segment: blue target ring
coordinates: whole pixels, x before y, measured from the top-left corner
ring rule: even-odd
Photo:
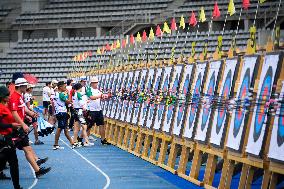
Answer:
[[[185,106],[183,102],[182,105],[179,107],[178,111],[177,120],[177,124],[180,125],[180,123],[182,120],[182,118],[184,111]],[[183,90],[182,91],[184,96],[186,96],[188,92],[189,86],[189,78],[190,80],[188,73],[187,75],[183,86]]]
[[[229,96],[230,91],[231,87],[232,75],[232,73],[230,69],[229,72],[227,74],[224,85],[222,90],[222,94],[221,97],[225,99],[227,99]],[[226,113],[226,109],[225,109],[221,107],[219,107],[218,110],[217,123],[216,132],[218,135],[220,131],[225,118]],[[221,103],[220,101],[219,99],[219,103]]]
[[[277,138],[277,142],[278,146],[281,146],[284,142],[284,115],[283,117],[284,113],[284,103],[281,103],[280,112],[278,123]]]
[[[197,111],[197,107],[199,99],[200,94],[201,80],[201,73],[199,73],[194,90],[192,102],[190,115],[189,118],[189,127],[190,129],[193,125],[194,118]]]
[[[207,91],[207,95],[211,97],[212,96],[214,92],[215,80],[215,70],[212,74],[212,76],[211,76]],[[210,109],[211,108],[205,107],[203,109],[202,119],[201,130],[203,131],[205,127],[207,121],[209,117]]]
[[[240,100],[244,99],[247,95],[249,91],[250,77],[250,69],[248,68],[245,73],[244,76],[244,78],[241,87],[240,92],[238,98]],[[238,134],[243,120],[245,115],[245,111],[239,110],[238,109],[235,113],[234,125],[233,130],[233,134],[235,138]]]
[[[271,93],[272,77],[273,72],[271,67],[270,66],[263,80],[263,83],[261,89],[257,107],[256,112],[255,120],[253,137],[255,142],[257,141],[261,133],[261,129],[263,126],[266,114],[265,105],[265,103],[269,101],[270,93]]]

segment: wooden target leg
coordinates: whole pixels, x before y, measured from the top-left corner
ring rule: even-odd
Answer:
[[[196,179],[198,178],[201,165],[202,159],[202,157],[203,153],[198,149],[196,149],[194,153],[194,155],[193,159],[190,173],[190,177]]]
[[[129,151],[133,151],[135,142],[136,135],[136,131],[134,130],[132,130],[130,138],[129,149],[128,147]]]
[[[159,156],[158,160],[158,164],[160,165],[164,165],[165,163],[166,154],[167,152],[168,143],[163,137],[161,144]]]
[[[136,156],[140,156],[141,154],[142,142],[143,142],[142,138],[143,140],[143,135],[141,132],[139,133],[138,134],[135,148],[134,153]]]
[[[190,149],[186,146],[184,145],[183,144],[180,158],[179,165],[177,171],[178,174],[184,175],[186,170],[188,160],[189,156]]]
[[[159,140],[158,139],[156,136],[153,136],[152,146],[150,154],[150,161],[152,161],[152,163],[156,163],[156,157],[158,145]]]
[[[143,148],[142,157],[148,157],[148,154],[150,146],[150,136],[149,135],[145,135],[144,144]]]
[[[129,133],[130,130],[129,127],[126,127],[125,132],[123,139],[122,146],[123,148],[127,148],[128,147]]]
[[[233,173],[234,169],[234,162],[233,160],[225,159],[223,165],[219,187],[217,187],[221,189],[226,188],[230,188],[230,185]],[[231,178],[229,178],[230,176]]]
[[[276,189],[276,188],[278,177],[277,173],[272,172],[271,176],[269,189]]]
[[[210,154],[209,153],[208,158],[205,171],[204,180],[204,184],[210,186],[212,186],[213,181],[215,174],[215,172],[217,164],[217,156],[213,155],[214,154]]]
[[[262,184],[262,189],[267,189],[269,186],[269,182],[271,175],[271,171],[270,171],[266,169],[265,171],[264,169],[264,172]]]
[[[117,141],[119,130],[119,126],[115,124],[114,127],[115,127],[114,132],[113,139],[112,141],[115,145],[117,142]]]
[[[246,187],[244,188],[248,189],[252,188],[251,187],[254,174],[254,169],[255,171],[254,167],[250,166],[249,167],[247,176]]]
[[[122,146],[123,136],[124,138],[125,129],[126,125],[124,125],[120,127],[119,132],[117,143],[117,145],[121,147]]]
[[[243,164],[240,178],[239,185],[239,189],[245,188],[247,178],[249,167],[249,165],[245,164]]]
[[[174,142],[172,142],[171,145],[170,152],[167,164],[167,165],[170,169],[172,173],[175,166],[177,155],[177,144]]]

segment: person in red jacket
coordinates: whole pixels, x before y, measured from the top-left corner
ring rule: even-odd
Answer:
[[[6,162],[8,162],[10,166],[10,172],[12,179],[13,185],[15,189],[20,189],[19,178],[18,157],[17,159],[16,149],[14,145],[13,146],[12,136],[13,128],[20,128],[21,126],[20,124],[16,123],[10,111],[7,107],[6,105],[9,100],[9,96],[10,94],[8,89],[4,86],[0,86],[0,171],[2,175],[2,177],[5,176],[2,172],[6,164]]]

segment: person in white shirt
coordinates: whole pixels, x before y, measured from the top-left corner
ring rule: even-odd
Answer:
[[[57,85],[58,83],[58,81],[57,80],[53,80],[51,83],[50,94],[50,105],[48,109],[49,113],[49,117],[48,122],[53,125],[55,124],[56,120],[55,116],[54,115],[55,109],[54,102],[55,94],[58,89]]]
[[[43,89],[43,106],[44,110],[43,113],[44,117],[49,117],[47,116],[48,114],[48,108],[50,104],[50,98],[51,92],[50,88],[51,86],[51,82],[47,82],[45,87]]]
[[[24,95],[24,100],[26,105],[26,109],[27,108],[31,111],[37,114],[33,109],[33,99],[34,101],[32,94],[33,89],[34,85],[29,84],[27,87],[26,92]],[[40,145],[45,144],[43,142],[39,140],[38,135],[38,127],[37,118],[31,118],[31,123],[34,129],[35,142],[34,144],[36,145]]]
[[[90,146],[95,144],[89,142],[87,134],[87,126],[86,121],[84,115],[87,109],[87,97],[86,95],[82,95],[82,85],[79,83],[78,83],[74,85],[74,90],[75,90],[72,96],[73,108],[75,108],[71,111],[73,111],[74,123],[74,134],[73,141],[74,139],[74,144],[76,147],[85,146]],[[80,130],[80,125],[82,128],[81,138],[78,139],[78,133]],[[82,141],[84,138],[84,144]]]
[[[89,104],[88,102],[89,111],[88,118],[89,116],[88,131],[88,135],[90,131],[94,124],[99,128],[101,139],[101,143],[104,145],[108,145],[111,143],[107,142],[105,135],[105,131],[104,118],[101,106],[101,104],[100,100],[103,99],[107,98],[107,95],[104,95],[98,88],[98,82],[99,82],[97,77],[93,77],[90,81],[90,85],[91,87],[86,90],[86,94],[89,98]]]

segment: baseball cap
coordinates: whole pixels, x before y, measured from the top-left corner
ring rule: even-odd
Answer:
[[[92,77],[90,81],[92,83],[97,83],[98,82],[98,78],[96,77]]]
[[[19,78],[15,80],[15,86],[27,86],[29,84],[26,79],[22,78]]]
[[[51,84],[58,84],[58,81],[56,80],[52,80]]]

